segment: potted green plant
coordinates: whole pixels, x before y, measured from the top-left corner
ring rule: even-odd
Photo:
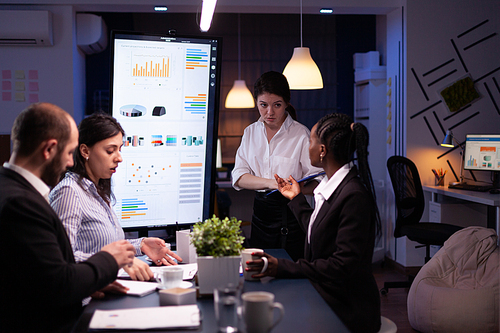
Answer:
[[[244,238],[241,234],[240,226],[241,222],[234,217],[221,220],[215,216],[202,222],[195,223],[191,236],[191,242],[195,248],[197,254],[199,294],[213,294],[213,288],[230,283],[238,284],[239,280],[239,270],[241,258],[241,251]]]

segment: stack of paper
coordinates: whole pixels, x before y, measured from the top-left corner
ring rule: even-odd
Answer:
[[[200,326],[200,312],[197,305],[185,305],[181,306],[171,306],[153,307],[113,310],[95,310],[89,326],[90,329],[108,329],[112,330],[125,329],[168,329],[191,328],[196,328]]]

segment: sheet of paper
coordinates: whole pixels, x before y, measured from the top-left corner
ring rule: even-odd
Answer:
[[[177,266],[184,268],[183,269],[183,280],[189,280],[193,279],[198,270],[197,263],[192,263],[194,264],[181,264]],[[118,277],[121,278],[125,278],[129,277],[129,274],[122,269],[120,269],[118,273]],[[153,273],[155,273],[165,266],[151,266],[150,269],[151,269]]]
[[[157,287],[157,283],[151,282],[138,281],[128,280],[119,280],[118,282],[124,286],[130,288],[127,292],[128,295],[139,296],[141,297],[149,294],[155,291]]]
[[[200,312],[197,305],[185,305],[181,306],[167,306],[125,309],[115,310],[95,310],[89,326],[90,329],[107,329],[111,330],[126,329],[151,329],[168,328],[172,329],[177,328],[195,328],[200,326]]]

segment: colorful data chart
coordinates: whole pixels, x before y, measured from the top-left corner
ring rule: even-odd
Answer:
[[[470,155],[468,160],[466,162],[466,166],[469,167],[477,167],[477,160],[472,157],[472,155]]]
[[[152,146],[157,147],[157,146],[161,146],[163,145],[162,138],[164,136],[160,135],[151,135],[151,142]]]
[[[192,114],[206,114],[207,106],[207,94],[201,94],[201,93],[194,96],[185,96],[185,105],[184,107],[185,111],[189,112]]]
[[[165,144],[167,146],[177,146],[177,135],[166,135],[166,139]]]
[[[135,55],[132,68],[132,77],[149,77],[166,78],[170,77],[170,57],[157,57],[153,60],[145,60],[147,61],[136,60],[140,57]]]
[[[201,202],[202,198],[202,189],[203,167],[203,163],[181,163],[180,173],[179,188],[179,204],[197,204]]]
[[[133,104],[134,105],[129,105],[121,106],[120,109],[120,114],[126,117],[138,117],[142,116],[146,114],[146,107],[145,107],[141,105],[137,105]]]
[[[121,219],[124,220],[130,219],[136,217],[144,216],[147,214],[148,208],[143,200],[135,198],[130,198],[126,199],[122,199],[121,204]]]
[[[208,63],[209,57],[207,52],[197,48],[187,48],[186,57],[186,69],[189,70],[194,70],[200,68],[206,68],[208,67]]]
[[[164,184],[169,177],[168,172],[172,170],[172,166],[163,162],[158,161],[140,162],[136,162],[128,161],[126,165],[126,181],[128,185],[147,185]]]

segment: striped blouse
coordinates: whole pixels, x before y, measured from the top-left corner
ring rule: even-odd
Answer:
[[[84,178],[80,181],[78,175],[71,172],[67,172],[65,178],[50,192],[49,199],[51,205],[60,218],[66,230],[77,262],[84,261],[100,250],[104,246],[108,244],[125,238],[123,230],[113,209],[100,196],[94,183],[88,179]],[[140,247],[141,239],[128,239],[136,249],[136,255],[141,255]]]

